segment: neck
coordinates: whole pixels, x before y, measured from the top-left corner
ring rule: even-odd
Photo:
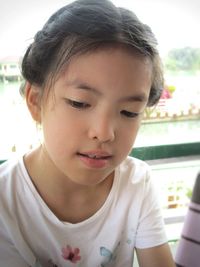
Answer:
[[[49,164],[49,158],[45,156],[41,148],[41,146],[30,153],[26,155],[24,159],[25,165],[32,181],[36,189],[40,195],[47,205],[57,217],[61,220],[70,222],[74,223],[79,222],[92,216],[103,204],[107,198],[112,186],[114,173],[113,173],[99,184],[95,185],[87,186],[75,183],[72,181],[62,173],[57,170],[52,164]]]

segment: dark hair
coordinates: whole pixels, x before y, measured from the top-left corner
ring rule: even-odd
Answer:
[[[118,7],[108,0],[78,0],[61,8],[51,16],[42,29],[35,35],[33,43],[29,46],[22,61],[22,74],[24,78],[32,84],[40,85],[43,89],[51,79],[51,82],[67,65],[72,57],[98,48],[102,46],[106,46],[120,44],[133,49],[143,56],[147,57],[151,60],[153,68],[152,84],[148,104],[148,106],[152,106],[159,100],[163,87],[163,77],[162,66],[157,48],[157,41],[149,26],[145,25],[138,19],[134,13],[126,9]]]

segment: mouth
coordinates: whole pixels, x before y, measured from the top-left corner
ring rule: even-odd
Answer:
[[[102,151],[87,151],[89,152],[79,153],[81,152],[77,153],[77,154],[82,163],[88,168],[93,169],[99,169],[107,167],[110,163],[110,160],[113,156],[110,154],[106,152]]]
[[[101,160],[105,160],[111,158],[112,156],[106,153],[78,153],[78,155],[84,157],[92,159]]]

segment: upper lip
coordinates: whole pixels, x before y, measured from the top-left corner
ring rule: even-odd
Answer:
[[[112,156],[113,155],[109,153],[106,151],[98,150],[95,150],[91,151],[80,152],[77,154],[81,155],[95,158],[107,158]]]

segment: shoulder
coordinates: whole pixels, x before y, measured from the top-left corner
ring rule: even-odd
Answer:
[[[20,178],[23,176],[23,159],[21,158],[14,158],[8,160],[2,164],[0,166],[0,202],[5,204],[9,199],[10,201],[14,199],[17,192],[18,187],[21,187],[21,184],[24,180]]]
[[[133,184],[137,183],[146,182],[149,180],[151,170],[149,165],[143,161],[139,159],[132,157],[129,156],[121,163],[120,168],[120,176],[125,177]]]
[[[8,182],[11,178],[15,177],[16,175],[19,171],[22,159],[21,161],[21,159],[13,158],[15,159],[10,159],[6,161],[0,165],[0,184],[4,184]]]
[[[23,159],[22,157],[20,158],[15,158],[7,160],[7,161],[0,165],[0,226],[3,222],[3,224],[9,226],[7,225],[13,226],[13,225],[15,221],[15,217],[17,217],[21,210],[20,206],[24,202],[25,194],[25,190],[26,186],[25,181],[26,180],[25,176],[25,172],[23,163]]]
[[[119,191],[123,191],[123,189],[126,193],[126,197],[129,194],[132,200],[134,199],[134,202],[137,198],[141,205],[143,201],[147,201],[147,203],[151,203],[150,202],[151,197],[153,202],[156,198],[154,197],[157,195],[156,188],[154,181],[152,178],[150,166],[145,162],[136,158],[132,157],[127,157],[121,165],[120,165],[118,174],[119,180]]]

